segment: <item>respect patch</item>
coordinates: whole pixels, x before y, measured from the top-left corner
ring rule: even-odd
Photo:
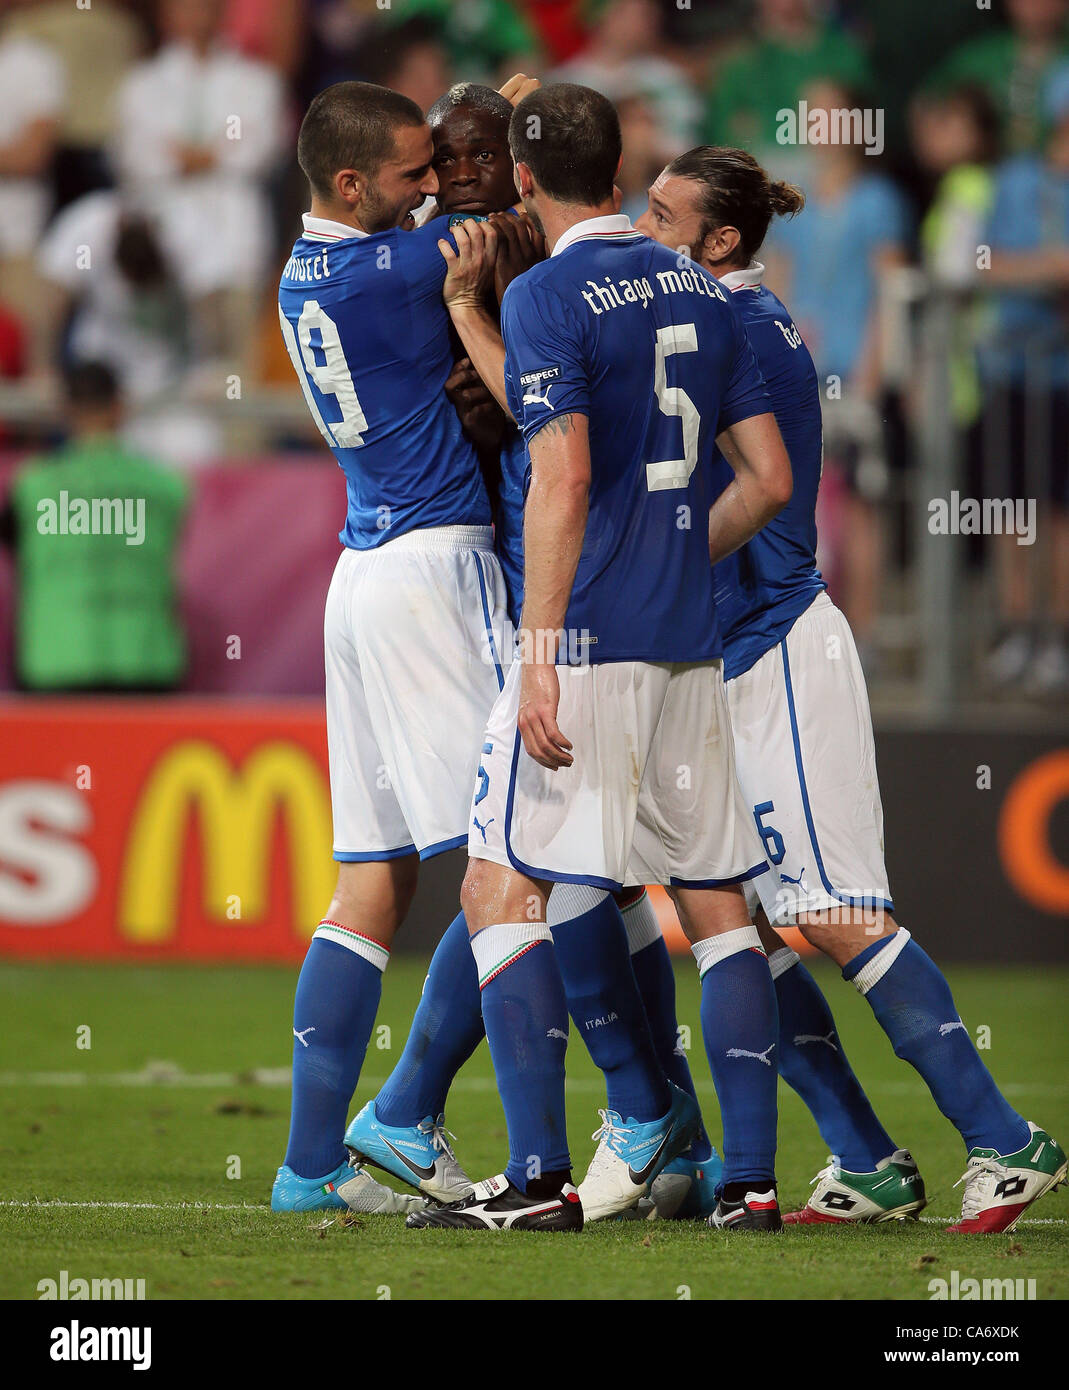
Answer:
[[[544,381],[549,381],[561,377],[562,371],[560,364],[534,372],[523,374],[519,379],[521,386],[537,385]]]

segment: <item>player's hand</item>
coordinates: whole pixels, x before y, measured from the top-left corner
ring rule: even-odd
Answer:
[[[509,283],[546,257],[546,241],[527,216],[516,217],[510,213],[492,214],[489,221],[499,235],[498,247],[494,270],[494,289],[500,304]]]
[[[451,404],[459,410],[493,401],[493,397],[474,368],[469,358],[463,356],[454,364],[453,369],[445,384],[445,393]]]
[[[456,226],[452,230],[457,250],[446,239],[439,239],[438,247],[448,267],[443,289],[443,300],[449,308],[481,308],[491,287],[499,239],[498,233],[490,223],[469,220]]]
[[[559,730],[556,719],[560,696],[559,679],[555,665],[538,663],[525,663],[522,670],[518,724],[525,748],[531,758],[545,768],[554,771],[573,765],[572,745]]]
[[[467,357],[458,360],[445,384],[445,394],[456,411],[462,427],[477,448],[499,449],[504,440],[506,417]]]
[[[529,77],[525,73],[514,74],[498,92],[515,107],[528,95],[540,88],[541,84],[537,78]]]

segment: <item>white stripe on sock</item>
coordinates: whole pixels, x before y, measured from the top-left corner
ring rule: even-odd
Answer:
[[[851,981],[863,996],[880,981],[898,957],[911,937],[908,930],[900,927],[894,936],[861,969]]]
[[[312,938],[328,940],[341,945],[355,954],[359,955],[381,971],[385,970],[390,954],[389,949],[367,936],[329,920],[323,920],[317,926]]]
[[[476,963],[481,988],[533,945],[542,941],[552,942],[552,935],[545,923],[536,922],[494,924],[481,930],[472,937],[470,943]]]
[[[628,936],[630,954],[634,955],[662,937],[660,925],[647,892],[643,892],[641,897],[621,910]]]
[[[800,962],[801,958],[797,952],[786,946],[778,948],[768,956],[769,968],[774,981],[795,965]]]
[[[552,888],[547,905],[547,923],[550,928],[572,921],[597,907],[608,895],[605,890],[582,884],[557,883]]]
[[[751,924],[693,944],[691,948],[696,960],[701,978],[713,966],[735,954],[747,950],[756,949],[764,956],[764,950],[756,927]]]

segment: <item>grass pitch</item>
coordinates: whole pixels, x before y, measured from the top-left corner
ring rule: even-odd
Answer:
[[[1042,1200],[1010,1237],[948,1237],[941,1225],[959,1212],[963,1147],[913,1071],[898,1061],[861,998],[830,970],[819,970],[849,1055],[889,1132],[917,1156],[929,1193],[928,1222],[855,1229],[816,1228],[764,1240],[722,1235],[695,1224],[618,1223],[590,1227],[579,1236],[407,1231],[399,1217],[324,1221],[324,1214],[274,1216],[267,1203],[288,1130],[290,1023],[295,969],[101,966],[0,966],[0,1008],[6,1024],[0,1044],[0,1298],[35,1299],[39,1279],[145,1278],[148,1299],[877,1299],[927,1299],[933,1277],[1034,1279],[1040,1300],[1069,1296],[1069,1210],[1064,1191]],[[1069,1043],[1063,1010],[1068,972],[1001,968],[951,970],[951,986],[974,1038],[982,1025],[991,1030],[984,1057],[1016,1108],[1063,1140],[1069,1135]],[[475,1178],[501,1171],[507,1151],[504,1123],[485,1043],[459,1077],[447,1114],[461,1161]],[[424,976],[425,962],[399,956],[387,971],[382,1007],[352,1111],[375,1091],[399,1054]],[[801,1204],[826,1151],[809,1116],[793,1093],[781,1086],[779,1172],[783,1206]],[[577,1176],[585,1170],[603,1094],[599,1077],[574,1033],[568,1055],[570,1138]],[[698,1025],[698,987],[692,965],[679,964],[680,1021],[691,1026],[693,1071],[714,1140],[720,1124]]]

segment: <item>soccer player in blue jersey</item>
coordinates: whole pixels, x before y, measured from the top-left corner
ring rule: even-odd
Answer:
[[[580,884],[555,884],[547,910],[574,1023],[608,1079],[608,1108],[600,1113],[603,1124],[619,1128],[637,1117],[627,1108],[636,1101],[615,1079],[628,1053],[616,1037],[628,1030],[626,975],[632,972],[656,1029],[653,1039],[659,1063],[672,1084],[696,1095],[685,1051],[679,1044],[674,1008],[674,973],[662,932],[643,885],[612,895],[621,913],[616,915],[603,890]],[[463,83],[446,93],[427,113],[435,144],[434,168],[439,177],[438,205],[444,212],[488,217],[501,234],[494,264],[494,291],[499,300],[510,281],[534,262],[525,219],[502,216],[516,198],[507,132],[513,109],[498,92]],[[496,550],[505,576],[509,622],[519,625],[518,597],[522,592],[522,535],[526,445],[521,431],[495,401],[466,357],[458,363],[445,388],[478,448],[494,506]],[[441,1106],[455,1052],[450,1041],[465,1036],[465,1026],[453,1019],[463,1012],[455,975],[449,977],[424,993],[405,1055],[386,1088],[395,1117]],[[659,1211],[691,1216],[713,1211],[722,1164],[702,1126],[687,1151],[671,1161],[653,1183]],[[630,1183],[621,1190],[604,1171],[601,1147],[580,1189],[585,1222],[619,1213],[624,1199],[635,1201],[642,1193]],[[619,963],[621,918],[633,971]],[[477,1001],[470,1005],[470,1024],[477,1038],[482,1034]],[[433,1026],[436,1048],[426,1046],[426,1029]],[[414,1092],[411,1104],[403,1103],[402,1086]],[[440,971],[432,967],[433,984],[438,984]],[[499,464],[502,450],[509,454],[504,467]]]
[[[796,214],[804,201],[796,188],[770,180],[751,155],[739,150],[702,147],[675,159],[650,189],[648,211],[637,224],[652,238],[689,254],[729,289],[749,332],[791,460],[795,488],[789,505],[747,544],[716,567],[717,608],[724,639],[725,676],[740,779],[773,872],[745,885],[775,978],[780,1020],[779,1071],[806,1102],[833,1154],[805,1208],[784,1218],[796,1222],[869,1222],[914,1215],[925,1206],[924,1186],[910,1152],[897,1147],[877,1118],[846,1059],[828,1005],[808,970],[770,927],[789,923],[838,964],[867,1000],[897,1053],[920,1072],[939,1108],[962,1134],[968,1153],[962,1216],[951,1231],[985,1233],[1010,1229],[1029,1205],[1066,1176],[1066,1155],[1049,1134],[1023,1119],[1002,1097],[962,1024],[944,976],[894,917],[884,863],[882,813],[867,692],[850,628],[828,596],[816,565],[815,505],[822,459],[820,394],[812,359],[786,307],[762,283],[763,267],[755,259],[774,214]],[[729,485],[731,468],[719,461],[719,479]]]
[[[482,989],[482,1011],[509,1130],[510,1158],[506,1171],[458,1203],[410,1215],[411,1225],[577,1230],[583,1209],[572,1185],[563,1107],[567,1006],[544,912],[551,882],[569,880],[617,890],[627,881],[669,884],[703,974],[703,1030],[724,1119],[724,1188],[715,1221],[731,1229],[779,1229],[775,1188],[775,1001],[771,975],[738,883],[762,871],[757,835],[738,793],[724,699],[709,558],[727,555],[774,515],[790,496],[790,466],[744,331],[716,281],[636,233],[615,211],[614,180],[621,159],[619,121],[606,97],[564,83],[528,96],[516,109],[510,130],[518,189],[553,253],[549,260],[512,283],[504,297],[501,340],[478,295],[448,297],[457,329],[483,379],[522,425],[528,446],[521,653],[490,716],[475,793],[463,900]],[[738,471],[714,504],[711,464],[716,437]],[[457,232],[458,262],[494,243],[477,224]],[[602,1142],[625,1164],[640,1161],[628,1132],[612,1132]]]
[[[503,618],[504,586],[493,548],[490,507],[474,450],[442,390],[453,364],[442,286],[445,270],[437,244],[449,224],[443,217],[415,231],[412,212],[437,190],[431,134],[417,105],[393,91],[353,81],[328,88],[312,101],[300,130],[297,155],[311,187],[311,206],[278,288],[280,324],[308,406],[345,475],[348,499],[342,551],[327,597],[324,627],[328,742],[338,881],[335,894],[311,941],[297,987],[294,1017],[294,1083],[289,1147],[271,1198],[276,1210],[341,1205],[376,1210],[403,1210],[414,1198],[397,1198],[360,1169],[351,1170],[341,1136],[377,1010],[390,945],[415,893],[418,862],[464,842],[485,717],[501,685],[501,665],[483,659]]]

